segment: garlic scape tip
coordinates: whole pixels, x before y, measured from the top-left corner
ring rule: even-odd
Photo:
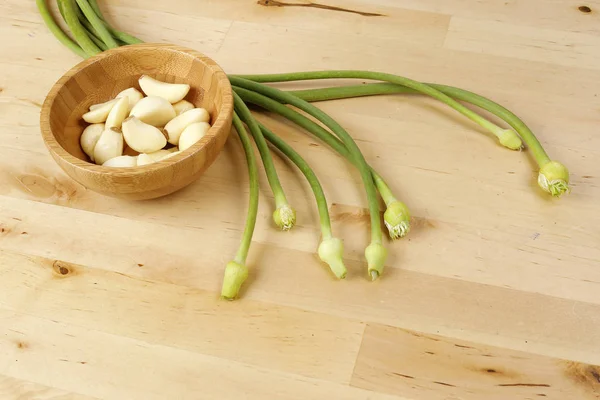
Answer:
[[[382,274],[387,256],[387,251],[384,246],[380,243],[372,242],[365,250],[365,257],[367,260],[368,268],[368,272],[371,280],[375,280]]]
[[[339,279],[343,279],[346,277],[347,271],[343,261],[343,242],[338,238],[331,237],[326,239],[323,239],[318,248],[318,255],[321,260],[327,264],[335,276]]]
[[[541,167],[538,176],[538,184],[543,190],[549,193],[554,197],[559,197],[564,194],[570,192],[569,183],[569,171],[564,165],[556,161],[550,161]]]
[[[501,129],[497,134],[499,141],[503,146],[508,148],[512,150],[520,150],[524,147],[521,139],[515,131],[511,129]]]
[[[245,264],[234,261],[228,262],[225,268],[223,284],[222,283],[221,297],[228,300],[233,300],[238,296],[240,288],[248,277],[248,269]]]
[[[287,204],[277,207],[273,214],[273,219],[275,223],[281,230],[286,231],[290,230],[295,224],[296,220],[296,213],[294,209]]]
[[[389,205],[384,213],[384,223],[389,233],[390,238],[394,240],[404,237],[410,230],[410,213],[407,206],[400,201],[396,200]]]

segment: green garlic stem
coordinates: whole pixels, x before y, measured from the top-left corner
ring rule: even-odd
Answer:
[[[250,75],[239,75],[239,77],[252,80],[256,82],[272,82],[289,81],[313,79],[367,79],[383,81],[399,84],[405,86],[434,98],[453,108],[490,132],[499,137],[500,133],[497,126],[440,91],[426,84],[401,76],[378,72],[366,71],[342,70],[334,70],[332,71],[314,71],[280,74]]]
[[[258,93],[234,86],[234,90],[240,95],[244,101],[257,105],[269,111],[277,113],[285,117],[305,129],[310,133],[319,138],[356,166],[356,161],[351,155],[345,145],[331,133],[316,123],[291,108]],[[390,188],[383,179],[373,168],[369,167],[377,189],[380,193],[387,207],[384,213],[384,222],[388,231],[390,238],[397,239],[404,237],[410,230],[410,218],[408,209],[405,204],[398,201],[392,193]]]
[[[240,118],[249,128],[259,150],[263,163],[269,184],[273,193],[277,210],[284,208],[290,208],[275,167],[270,151],[260,128],[257,122],[254,118],[244,102],[234,91],[234,107]],[[283,222],[283,228],[287,229],[291,228],[287,222]],[[293,225],[294,221],[289,221]]]
[[[318,124],[294,110],[264,95],[249,90],[234,86],[235,90],[244,101],[257,105],[269,111],[279,114],[303,128],[324,142],[341,155],[356,165],[356,162],[347,148],[341,141],[328,131]],[[396,198],[391,194],[391,190],[382,177],[371,167],[369,167],[374,180],[382,197],[387,204]]]
[[[307,180],[312,190],[315,197],[319,213],[321,230],[323,239],[328,239],[332,237],[332,233],[330,217],[327,203],[325,195],[321,185],[315,173],[306,161],[289,145],[282,139],[265,126],[259,122],[258,124],[265,138],[271,143],[293,162],[303,174]]]
[[[79,8],[80,7],[75,7],[75,11],[80,22],[82,24],[85,31],[89,38],[103,51],[107,50],[108,48],[104,42],[98,37],[93,27],[85,17]],[[58,8],[61,15],[63,19],[66,23],[66,20],[64,12],[64,8],[61,2],[58,2]]]
[[[389,187],[381,177],[375,173],[373,173],[373,178],[376,186],[386,206],[390,206],[394,202],[399,201],[395,197],[391,191]]]
[[[97,2],[97,0],[89,0],[89,3],[92,9],[93,9],[97,16],[103,20],[104,20],[99,6]]]
[[[371,239],[372,243],[382,243],[382,235],[378,201],[375,187],[370,170],[359,148],[351,137],[339,124],[323,111],[309,103],[283,91],[255,82],[240,77],[228,76],[232,85],[255,91],[278,101],[288,103],[308,113],[324,124],[336,134],[346,146],[355,160],[365,187],[370,212],[371,228]]]
[[[109,32],[113,35],[112,36],[125,45],[143,43],[143,41],[129,34],[117,30],[110,25],[103,16],[96,0],[87,0],[95,13]]]
[[[245,227],[243,232],[242,241],[234,259],[234,261],[240,264],[245,264],[255,227],[258,211],[259,192],[258,171],[255,154],[252,147],[251,141],[245,128],[238,114],[234,112],[233,119],[233,124],[237,132],[243,147],[245,153],[249,177],[249,204]]]
[[[39,11],[46,25],[54,36],[64,45],[76,54],[83,58],[87,58],[88,56],[84,50],[76,43],[72,40],[64,33],[60,27],[55,21],[50,12],[46,4],[45,0],[36,0],[36,4]],[[58,1],[59,7],[62,7],[61,2],[62,1]]]
[[[113,35],[113,36],[126,45],[136,44],[139,43],[143,43],[143,41],[142,40],[127,33],[119,31],[113,28],[107,23],[105,23],[105,24],[109,30]]]
[[[551,161],[540,143],[529,127],[515,114],[501,105],[487,98],[469,91],[450,86],[431,83],[426,83],[430,86],[435,88],[441,92],[458,100],[467,102],[483,109],[495,115],[503,120],[515,130],[523,140],[532,153],[534,158],[540,167]],[[376,95],[393,94],[414,94],[419,92],[405,86],[389,83],[372,83],[370,84],[345,86],[343,87],[333,87],[304,90],[297,90],[289,92],[307,101],[312,102]]]
[[[83,27],[92,41],[103,51],[108,50],[108,46],[100,38],[98,34],[92,25],[83,14],[79,7],[75,7],[75,12],[77,13],[77,17],[83,26]],[[59,6],[58,8],[60,12],[64,20],[65,18],[62,8]]]
[[[99,38],[89,29],[84,25],[84,28],[86,32],[92,41],[103,51],[104,51],[108,50],[108,46]]]
[[[63,10],[65,22],[66,22],[77,43],[78,43],[88,56],[96,55],[102,51],[88,36],[83,26],[77,17],[75,0],[57,0],[61,6]]]
[[[119,47],[119,46],[111,34],[108,30],[103,22],[96,13],[88,1],[89,0],[76,0],[79,7],[85,16],[92,26],[95,32],[97,32],[99,36],[109,49]]]

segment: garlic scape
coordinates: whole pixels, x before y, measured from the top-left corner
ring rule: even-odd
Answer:
[[[569,183],[569,171],[564,165],[556,161],[548,161],[540,168],[538,176],[538,183],[541,188],[555,197],[559,197],[563,194],[570,192]]]
[[[370,279],[374,282],[383,272],[385,262],[387,258],[387,249],[380,243],[376,242],[372,242],[365,248],[365,257],[367,261],[368,267],[368,271]]]
[[[334,274],[339,279],[343,279],[346,277],[347,271],[343,261],[343,243],[341,239],[333,237],[323,239],[318,248],[318,255],[321,260],[326,263]]]

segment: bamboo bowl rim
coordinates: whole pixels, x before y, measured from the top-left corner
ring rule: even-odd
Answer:
[[[113,175],[125,177],[133,177],[146,174],[153,171],[171,167],[209,147],[217,140],[217,134],[226,126],[229,116],[233,115],[234,106],[232,89],[227,76],[223,69],[211,58],[202,53],[192,49],[176,45],[164,43],[142,43],[138,44],[126,45],[104,51],[81,61],[67,71],[55,82],[44,100],[40,114],[40,128],[44,142],[51,152],[78,169],[101,175]],[[64,148],[55,137],[50,122],[52,106],[64,85],[78,73],[95,63],[117,54],[135,51],[141,48],[176,52],[188,54],[206,65],[216,76],[220,85],[223,85],[221,95],[223,99],[221,109],[211,127],[202,138],[187,149],[174,156],[152,163],[141,166],[116,168],[99,165],[92,162],[75,157]]]

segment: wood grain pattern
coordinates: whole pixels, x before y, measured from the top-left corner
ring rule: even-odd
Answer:
[[[600,231],[598,158],[600,154],[600,82],[598,78],[600,2],[547,1],[395,0],[317,0],[323,7],[261,5],[255,0],[223,0],[217,1],[101,0],[106,17],[117,27],[154,43],[169,43],[194,49],[216,61],[228,73],[276,72],[338,68],[377,70],[467,88],[509,107],[528,123],[550,154],[570,167],[573,192],[556,202],[541,193],[535,184],[536,170],[527,152],[506,152],[477,127],[444,106],[424,97],[386,96],[318,103],[352,134],[367,158],[412,210],[413,230],[405,240],[385,243],[390,253],[384,277],[374,284],[365,279],[363,253],[369,234],[359,173],[319,141],[272,115],[258,114],[259,119],[286,140],[311,163],[328,197],[335,235],[344,239],[348,279],[336,282],[314,254],[319,241],[318,216],[309,186],[288,161],[273,157],[287,195],[298,213],[298,226],[284,235],[272,225],[273,198],[262,170],[258,223],[249,257],[250,276],[239,300],[228,304],[218,299],[224,265],[233,255],[239,243],[247,205],[247,169],[238,138],[230,135],[219,156],[197,180],[168,196],[141,202],[104,196],[86,188],[61,170],[44,145],[39,126],[40,106],[56,81],[80,60],[56,41],[38,17],[34,2],[0,1],[0,33],[13,39],[0,42],[0,284],[0,399],[315,399],[390,400],[561,399],[600,399]],[[309,88],[321,83],[287,83],[280,88]],[[306,4],[305,0],[286,0],[278,3]]]
[[[532,398],[559,399],[575,398],[581,400],[598,398],[600,367],[596,366],[528,354],[435,336],[428,336],[400,329],[378,325],[369,325],[366,330],[352,385],[358,387],[427,400],[442,400],[450,398],[473,399],[528,399]]]
[[[4,375],[0,375],[0,394],[3,399],[10,400],[94,400],[98,400],[98,398],[77,394],[32,382],[14,378]]]
[[[136,44],[107,51],[79,63],[64,74],[53,86],[46,97],[41,110],[40,125],[44,141],[54,159],[69,176],[87,188],[103,194],[133,200],[150,199],[170,194],[193,182],[215,161],[230,133],[233,110],[231,87],[226,75],[213,60],[196,51],[168,44]],[[207,110],[211,116],[211,128],[197,143],[173,157],[140,167],[117,170],[91,163],[80,148],[79,139],[86,125],[80,118],[91,105],[114,99],[117,94],[126,88],[135,87],[139,90],[138,78],[146,73],[158,80],[171,83],[189,83],[191,88],[185,99]]]

